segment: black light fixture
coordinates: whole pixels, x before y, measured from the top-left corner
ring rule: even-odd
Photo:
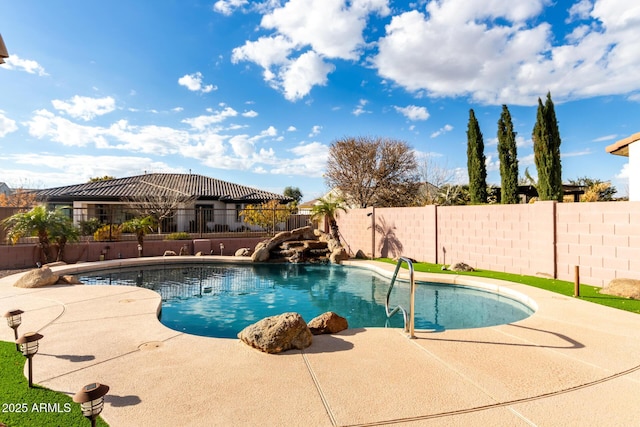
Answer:
[[[28,377],[29,387],[32,387],[32,360],[33,356],[37,353],[39,345],[39,340],[43,338],[43,335],[35,332],[27,332],[15,342],[20,345],[20,349],[22,353],[28,360]]]
[[[73,396],[73,401],[80,404],[83,415],[91,421],[91,426],[95,427],[96,423],[96,419],[101,412],[104,406],[104,397],[109,390],[109,386],[97,382],[86,385],[77,393]]]
[[[18,341],[18,334],[17,330],[21,322],[21,316],[24,312],[18,309],[19,310],[14,310],[6,312],[4,316],[7,320],[8,326],[14,330],[14,340]],[[20,351],[19,343],[16,343],[16,351]]]

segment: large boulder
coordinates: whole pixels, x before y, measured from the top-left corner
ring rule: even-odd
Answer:
[[[334,264],[339,264],[343,261],[349,259],[349,256],[346,250],[341,246],[334,249],[333,250],[329,258],[330,262]]]
[[[35,288],[52,285],[58,283],[59,276],[54,274],[50,268],[45,265],[40,268],[31,270],[18,279],[14,285],[15,287],[26,288]]]
[[[251,256],[251,249],[249,248],[239,248],[235,253],[234,255],[238,257],[246,257]]]
[[[612,280],[600,290],[601,295],[602,294],[625,297],[633,299],[640,299],[640,280],[632,279],[621,278],[617,278]]]
[[[292,349],[303,349],[309,347],[312,342],[312,335],[304,319],[297,313],[290,312],[275,316],[267,317],[247,327],[238,333],[238,338],[245,343],[261,351],[272,354],[278,353]]]
[[[333,334],[349,328],[347,319],[333,312],[326,312],[311,320],[308,324],[309,329],[313,335],[328,334]]]
[[[270,256],[270,252],[267,246],[267,242],[259,242],[256,246],[254,251],[252,255],[251,256],[253,262],[264,262],[268,260]]]

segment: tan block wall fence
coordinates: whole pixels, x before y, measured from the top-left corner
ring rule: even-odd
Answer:
[[[640,202],[561,203],[551,202],[538,202],[524,205],[446,206],[433,206],[402,208],[355,209],[339,216],[338,224],[345,243],[353,254],[359,249],[370,255],[372,251],[372,216],[378,227],[392,232],[375,232],[375,257],[401,255],[393,251],[394,243],[399,243],[402,248],[401,254],[420,261],[448,264],[457,261],[463,261],[477,268],[529,275],[543,275],[573,282],[576,264],[580,267],[581,283],[602,286],[612,279],[622,277],[640,279]]]

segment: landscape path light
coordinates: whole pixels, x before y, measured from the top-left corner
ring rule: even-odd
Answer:
[[[223,251],[225,247],[223,243],[220,243],[219,245],[220,249],[220,253],[221,257],[223,255]]]
[[[96,383],[86,385],[77,393],[73,396],[73,401],[80,404],[83,415],[91,421],[91,426],[95,427],[96,423],[96,419],[102,411],[104,404],[104,397],[109,390],[109,386],[104,384]]]
[[[43,335],[35,332],[27,332],[15,342],[20,345],[20,349],[22,353],[28,360],[28,377],[29,387],[32,387],[33,384],[32,379],[32,360],[33,356],[37,353],[39,345],[39,340],[43,338]]]
[[[18,309],[19,310],[14,310],[6,312],[4,316],[7,320],[8,326],[14,330],[14,340],[17,341],[18,339],[18,334],[17,330],[21,322],[21,316],[24,312]],[[20,351],[19,345],[16,341],[16,351]]]

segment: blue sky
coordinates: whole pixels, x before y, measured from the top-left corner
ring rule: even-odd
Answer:
[[[466,131],[470,108],[474,109],[484,136],[489,183],[499,183],[496,131],[502,103],[509,106],[517,133],[521,176],[526,166],[535,177],[531,132],[536,118],[537,99],[551,92],[560,126],[563,180],[586,176],[612,181],[622,195],[628,191],[628,159],[606,153],[605,147],[640,130],[640,6],[626,0],[493,0],[477,1],[299,0],[283,1],[209,0],[180,0],[91,2],[70,0],[50,2],[0,0],[0,31],[11,56],[0,67],[0,181],[13,186],[44,188],[85,182],[91,177],[109,175],[121,177],[151,172],[192,172],[280,193],[287,186],[299,186],[306,201],[327,191],[322,176],[330,142],[346,136],[382,136],[409,142],[420,160],[449,171],[450,180],[466,183]]]

